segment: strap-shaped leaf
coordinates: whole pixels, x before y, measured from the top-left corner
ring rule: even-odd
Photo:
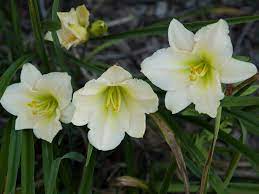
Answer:
[[[70,152],[66,154],[65,155],[54,160],[51,166],[51,172],[49,174],[48,186],[47,189],[46,194],[53,194],[56,186],[56,182],[59,169],[60,164],[63,159],[69,159],[74,160],[80,162],[82,162],[84,160],[84,156],[82,154],[75,152]]]
[[[8,67],[8,68],[1,77],[0,84],[0,96],[1,98],[6,88],[9,84],[16,72],[23,64],[31,60],[34,56],[35,55],[28,54],[19,58]]]

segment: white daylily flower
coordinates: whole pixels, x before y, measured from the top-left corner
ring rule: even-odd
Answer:
[[[173,19],[170,24],[168,34],[170,47],[159,50],[149,57],[144,60],[141,65],[142,71],[154,84],[167,92],[165,99],[165,106],[174,113],[181,111],[191,103],[195,103],[195,108],[198,112],[207,114],[212,117],[216,116],[217,109],[220,104],[220,100],[224,98],[224,93],[222,92],[221,83],[229,84],[242,81],[256,74],[257,70],[255,66],[251,63],[240,61],[232,58],[233,50],[231,40],[229,36],[229,28],[227,23],[221,19],[216,23],[203,27],[195,34],[186,29],[179,21]]]
[[[129,135],[133,137],[139,138],[143,137],[146,128],[145,121],[145,113],[152,113],[158,110],[158,98],[149,85],[145,82],[143,80],[133,79],[130,73],[118,66],[113,66],[103,73],[101,77],[95,80],[88,81],[85,86],[74,93],[73,98],[73,102],[75,106],[75,112],[71,122],[75,125],[80,126],[88,124],[89,131],[88,134],[88,139],[93,146],[100,150],[111,150],[118,146],[124,137],[126,132]]]
[[[68,49],[72,46],[75,46],[88,40],[88,34],[87,29],[89,25],[89,12],[85,5],[81,5],[76,8],[76,11],[73,7],[69,12],[57,12],[57,14],[60,20],[61,24],[61,29],[57,31],[57,34],[61,45],[67,49]],[[51,32],[47,32],[46,36],[45,34],[45,39],[51,41],[53,41],[52,37]]]
[[[27,129],[32,129],[36,137],[43,139],[51,143],[55,136],[62,127],[60,121],[67,123],[71,122],[72,117],[74,110],[74,108],[71,102],[72,94],[71,77],[67,73],[55,72],[42,75],[32,64],[24,64],[22,70],[20,78],[22,82],[13,84],[7,87],[0,101],[3,107],[10,113],[17,116],[15,127],[16,130]]]

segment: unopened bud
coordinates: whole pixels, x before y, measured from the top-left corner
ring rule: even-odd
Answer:
[[[102,20],[97,20],[93,22],[90,27],[89,31],[91,36],[94,37],[98,37],[102,36],[108,31],[108,27],[106,23]]]

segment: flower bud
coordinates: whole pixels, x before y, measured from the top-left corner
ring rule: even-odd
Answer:
[[[98,37],[102,36],[108,31],[108,27],[106,23],[102,20],[97,20],[93,22],[90,27],[89,31],[91,36],[94,37]]]

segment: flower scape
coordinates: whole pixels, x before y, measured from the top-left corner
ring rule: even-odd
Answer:
[[[258,150],[247,144],[251,135],[258,135],[259,98],[257,94],[259,76],[254,60],[241,55],[237,56],[232,46],[230,24],[236,25],[259,20],[259,16],[245,16],[201,22],[181,23],[178,19],[172,18],[166,22],[120,33],[111,33],[107,27],[125,21],[107,22],[97,18],[84,4],[70,8],[70,11],[59,11],[59,1],[53,0],[51,20],[42,21],[37,0],[29,0],[28,5],[36,51],[24,54],[28,48],[23,45],[16,2],[11,0],[11,15],[16,43],[8,50],[10,56],[8,60],[14,60],[2,72],[0,82],[0,103],[3,109],[1,115],[5,124],[0,134],[0,193],[8,194],[13,193],[32,194],[39,193],[54,194],[58,193],[99,194],[109,193],[131,194],[150,193],[154,194],[179,193],[194,193],[205,194],[209,192],[221,194],[243,194],[257,193],[259,186],[256,182],[258,175],[254,173],[252,179],[234,174],[238,170],[241,160],[253,172],[258,172],[259,164]],[[169,46],[164,49],[162,43],[153,54],[146,53],[145,57],[136,59],[140,62],[135,69],[128,65],[102,61],[94,56],[125,39],[167,33]],[[119,55],[128,49],[122,44]],[[224,168],[218,169],[217,163],[224,163]],[[15,75],[20,71],[19,81]],[[64,162],[64,158],[72,160]],[[84,47],[89,47],[86,53]]]

